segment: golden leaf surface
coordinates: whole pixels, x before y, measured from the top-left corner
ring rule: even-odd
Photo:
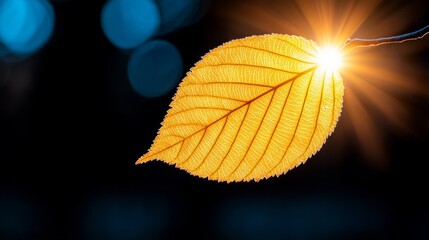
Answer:
[[[191,174],[218,181],[241,181],[258,180],[282,174],[302,163],[320,149],[328,136],[332,133],[341,112],[344,88],[341,76],[337,71],[326,70],[319,66],[317,58],[320,49],[316,43],[301,37],[276,34],[254,36],[229,42],[209,52],[191,70],[181,83],[155,140],[148,153],[142,156],[136,163],[143,163],[151,160],[158,159],[187,171]]]

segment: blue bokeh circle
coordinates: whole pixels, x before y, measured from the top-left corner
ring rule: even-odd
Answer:
[[[55,18],[52,6],[45,0],[0,0],[0,44],[3,54],[7,52],[18,55],[27,55],[33,53],[43,47],[52,34],[54,25]]]
[[[112,44],[119,48],[125,49],[129,49],[137,47],[149,39],[156,34],[160,25],[160,16],[158,8],[152,0],[112,0],[107,2],[102,10],[101,19],[102,28],[106,36]]]
[[[161,40],[153,40],[146,43],[134,51],[130,58],[128,66],[128,75],[131,85],[135,91],[141,95],[149,98],[162,96],[172,90],[180,79],[183,69],[183,63],[180,53],[176,47],[167,41]]]

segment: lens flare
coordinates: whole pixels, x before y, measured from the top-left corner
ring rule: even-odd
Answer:
[[[389,166],[388,155],[383,143],[389,139],[389,129],[394,129],[401,134],[419,134],[415,122],[421,121],[411,114],[416,97],[427,98],[428,83],[424,81],[427,77],[427,67],[422,62],[422,55],[427,49],[427,39],[398,45],[389,45],[372,48],[357,48],[350,52],[341,52],[339,61],[332,50],[320,50],[320,66],[328,70],[340,70],[346,90],[344,94],[344,109],[335,136],[345,141],[336,141],[334,145],[343,144],[355,144],[354,139],[349,136],[354,134],[369,165],[382,170]],[[237,0],[219,0],[214,3],[214,14],[222,31],[215,31],[213,38],[221,36],[221,40],[236,39],[251,35],[277,33],[301,36],[315,41],[320,46],[334,46],[340,50],[348,38],[375,38],[392,36],[413,31],[422,27],[413,25],[427,15],[422,5],[412,2],[381,0],[329,0],[325,1],[311,0],[302,1],[296,0],[287,1]],[[336,154],[337,149],[330,154]]]
[[[342,56],[341,52],[338,48],[334,47],[326,47],[320,49],[317,57],[318,63],[320,67],[328,71],[337,71],[342,65]]]

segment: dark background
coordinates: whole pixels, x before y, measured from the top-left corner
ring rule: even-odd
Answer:
[[[65,0],[52,2],[56,16],[54,33],[47,45],[34,55],[18,62],[0,62],[0,161],[0,239],[177,239],[181,238],[214,239],[429,239],[428,173],[429,117],[429,98],[421,95],[409,97],[407,102],[413,117],[409,122],[411,131],[398,131],[377,115],[377,111],[370,106],[365,105],[374,118],[377,128],[382,130],[384,151],[388,162],[387,167],[377,168],[367,162],[374,161],[364,153],[354,133],[348,130],[351,124],[346,112],[340,120],[337,129],[320,152],[303,165],[284,175],[255,183],[219,183],[191,176],[185,172],[160,162],[152,162],[135,167],[134,162],[150,147],[175,91],[161,97],[149,99],[138,95],[129,85],[126,74],[128,54],[115,48],[104,35],[100,26],[100,13],[105,0]],[[249,33],[225,34],[228,23],[217,17],[215,9],[223,9],[225,1],[207,2],[207,13],[198,23],[161,37],[173,43],[181,53],[186,71],[208,51],[226,41]],[[407,55],[425,75],[419,80],[423,85],[427,81],[429,61],[427,48]],[[429,16],[415,20],[404,30],[412,31],[429,23]],[[402,1],[387,1],[378,8],[398,9],[402,7]],[[427,8],[424,1],[414,1],[415,8]],[[426,38],[421,44],[429,46]]]

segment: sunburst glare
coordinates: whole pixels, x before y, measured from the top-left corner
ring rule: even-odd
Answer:
[[[384,1],[380,0],[362,1],[336,1],[332,0],[324,1],[279,1],[275,0],[271,1],[254,0],[244,1],[235,0],[233,1],[222,1],[218,10],[214,12],[224,30],[222,36],[225,40],[258,34],[277,33],[301,36],[315,41],[320,46],[332,46],[319,51],[319,65],[328,70],[339,69],[344,81],[345,89],[343,115],[339,121],[349,121],[350,124],[340,124],[339,128],[351,126],[351,128],[339,131],[346,133],[345,139],[349,139],[350,133],[354,133],[359,141],[364,153],[372,166],[382,169],[388,166],[384,145],[385,131],[396,131],[406,134],[417,131],[410,128],[411,115],[409,106],[415,96],[428,96],[424,89],[429,89],[424,81],[420,81],[427,73],[410,57],[416,54],[427,44],[417,43],[407,43],[400,46],[389,45],[368,49],[355,49],[351,52],[343,53],[340,50],[348,38],[375,38],[392,36],[416,30],[421,27],[415,24],[425,13],[424,8],[415,4],[405,4],[400,1]]]
[[[325,47],[320,49],[319,50],[317,60],[320,67],[328,71],[338,71],[342,65],[342,54],[340,50],[338,48],[334,47]]]

